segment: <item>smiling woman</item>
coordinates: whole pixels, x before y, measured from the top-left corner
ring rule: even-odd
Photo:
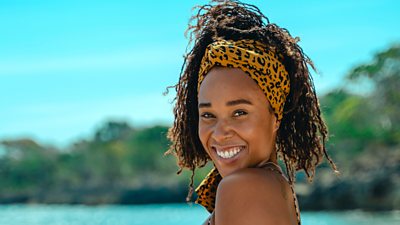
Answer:
[[[222,177],[224,177],[242,168],[255,167],[261,162],[271,160],[277,164],[276,158],[270,160],[270,156],[275,156],[275,154],[271,154],[275,145],[274,141],[279,124],[261,90],[258,86],[246,73],[239,69],[222,67],[214,67],[207,75],[200,88],[199,95],[199,112],[200,116],[199,125],[199,137],[206,151],[214,163]]]
[[[336,173],[337,169],[325,150],[327,129],[321,117],[318,101],[307,65],[313,66],[311,61],[297,44],[298,39],[291,36],[287,30],[270,23],[257,7],[235,1],[212,1],[209,5],[201,6],[197,14],[193,17],[194,25],[189,26],[190,42],[195,41],[192,50],[187,53],[179,81],[175,87],[177,92],[177,101],[174,109],[175,119],[174,124],[168,133],[172,144],[168,152],[177,155],[180,169],[189,168],[194,173],[195,169],[204,166],[210,159],[215,166],[196,190],[198,198],[195,202],[204,206],[211,214],[205,224],[231,225],[240,224],[301,224],[300,213],[294,189],[296,171],[303,170],[311,181],[315,173],[315,169],[325,156]],[[278,164],[278,160],[282,160],[286,170],[286,176]],[[188,196],[188,202],[193,191],[193,175]]]

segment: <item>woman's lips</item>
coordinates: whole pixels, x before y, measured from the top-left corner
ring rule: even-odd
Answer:
[[[235,158],[245,149],[245,146],[239,145],[241,146],[236,145],[238,146],[221,147],[213,146],[212,148],[215,152],[219,159],[224,160],[231,160]]]

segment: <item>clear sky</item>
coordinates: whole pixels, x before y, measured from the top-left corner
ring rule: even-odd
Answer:
[[[87,137],[105,121],[112,119],[129,121],[133,126],[148,126],[156,123],[170,125],[173,119],[171,101],[174,95],[162,96],[165,87],[176,83],[179,75],[187,42],[184,33],[193,6],[209,1],[178,0],[128,1],[74,0],[56,1],[0,0],[0,139],[30,137],[47,144],[65,145],[78,139]],[[244,2],[255,4],[268,16],[271,22],[288,29],[293,36],[300,36],[302,49],[311,57],[323,75],[314,77],[317,94],[322,94],[340,85],[346,72],[354,66],[370,60],[373,54],[388,47],[391,43],[400,42],[400,0],[348,0],[322,1],[318,0],[286,1],[249,0]]]

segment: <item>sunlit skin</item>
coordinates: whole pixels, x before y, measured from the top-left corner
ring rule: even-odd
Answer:
[[[242,70],[234,68],[214,67],[205,77],[200,87],[198,96],[199,108],[199,137],[204,148],[212,160],[222,177],[227,176],[240,169],[254,167],[268,161],[276,162],[275,145],[276,132],[279,127],[279,121],[277,121],[264,94],[257,84]],[[223,152],[239,152],[231,158],[226,159],[216,154]]]

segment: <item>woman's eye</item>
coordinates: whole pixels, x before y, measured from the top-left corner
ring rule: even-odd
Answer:
[[[202,113],[201,116],[203,118],[207,118],[205,119],[209,118],[213,118],[213,115],[210,113]]]
[[[235,117],[242,116],[247,114],[248,113],[242,110],[237,110],[239,111],[235,111],[234,114]]]

